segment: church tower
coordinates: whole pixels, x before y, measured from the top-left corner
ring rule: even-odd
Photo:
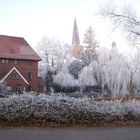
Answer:
[[[73,33],[72,40],[72,45],[80,45],[79,35],[77,26],[76,19],[74,19]]]
[[[75,57],[77,59],[81,59],[83,51],[83,48],[80,44],[79,34],[78,31],[76,19],[74,19],[73,31],[72,42],[71,52],[73,57]]]

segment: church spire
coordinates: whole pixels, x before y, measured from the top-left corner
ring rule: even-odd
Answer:
[[[80,45],[79,35],[77,26],[76,19],[74,19],[73,33],[72,41],[72,45]]]

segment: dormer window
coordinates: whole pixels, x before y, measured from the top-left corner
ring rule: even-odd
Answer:
[[[16,73],[11,73],[11,79],[18,79],[18,74]]]
[[[14,60],[14,62],[16,65],[19,64],[19,60]]]
[[[32,65],[32,61],[27,61],[28,66],[29,65]]]
[[[1,63],[5,63],[5,59],[3,59],[2,58]]]
[[[8,59],[1,59],[1,63],[4,63],[2,64],[7,63],[8,63]]]

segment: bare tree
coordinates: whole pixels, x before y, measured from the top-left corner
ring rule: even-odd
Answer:
[[[120,28],[124,33],[125,31],[128,40],[135,45],[139,45],[140,33],[140,17],[137,15],[135,9],[130,6],[125,6],[121,8],[121,10],[117,7],[116,7],[113,5],[106,5],[105,7],[101,8],[101,10],[97,13],[103,17],[108,18],[110,19],[114,26],[114,31],[116,28]]]

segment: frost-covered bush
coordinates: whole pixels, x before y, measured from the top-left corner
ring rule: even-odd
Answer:
[[[5,82],[0,81],[0,92],[3,92],[5,90],[6,84]]]
[[[97,83],[94,77],[93,69],[92,65],[88,65],[90,66],[85,66],[82,70],[79,76],[79,79],[78,77],[80,87],[91,86],[97,85]]]
[[[37,96],[26,94],[22,94],[24,95],[16,96],[12,96],[9,98],[4,99],[0,99],[0,121],[17,122],[31,121],[31,122],[35,121],[36,122],[48,122],[46,123],[52,122],[69,124],[74,123],[86,123],[90,124],[90,123],[94,124],[95,123],[100,124],[105,121],[105,122],[113,120],[114,118],[118,118],[120,120],[126,120],[137,119],[140,115],[140,101],[132,100],[125,102],[118,101],[116,102],[106,101],[102,101],[98,102],[90,98],[72,98],[58,94],[47,95],[43,94]],[[131,113],[131,118],[130,116]]]
[[[74,60],[74,62],[73,60],[69,66],[69,73],[76,79],[78,79],[78,75],[80,74],[82,67],[83,67],[81,62],[77,60]]]
[[[73,76],[68,73],[65,73],[61,71],[54,77],[54,83],[58,83],[56,84],[61,85],[64,87],[66,87],[71,86],[69,87],[73,86],[77,86],[78,85],[78,81],[73,78]]]
[[[81,73],[79,73],[78,79],[74,79],[74,77],[69,73],[69,69],[65,68],[67,67],[63,68],[61,68],[63,69],[56,74],[58,75],[55,75],[53,80],[54,84],[54,88],[56,92],[71,92],[80,91],[80,89],[85,89],[87,87],[92,87],[96,85],[97,85],[97,83],[94,77],[93,69],[92,65],[88,65],[90,66],[85,66],[81,71]]]
[[[53,83],[53,89],[55,93],[59,93],[62,92],[66,93],[70,93],[78,91],[80,91],[80,87],[78,86],[65,86],[59,85],[55,83],[54,85]]]
[[[77,79],[73,79],[75,78],[70,74],[69,74],[67,66],[63,66],[61,70],[61,71],[58,72],[57,75],[54,76],[53,81],[54,82],[53,87],[55,90],[55,92],[74,92],[78,90],[79,90],[79,84]]]

